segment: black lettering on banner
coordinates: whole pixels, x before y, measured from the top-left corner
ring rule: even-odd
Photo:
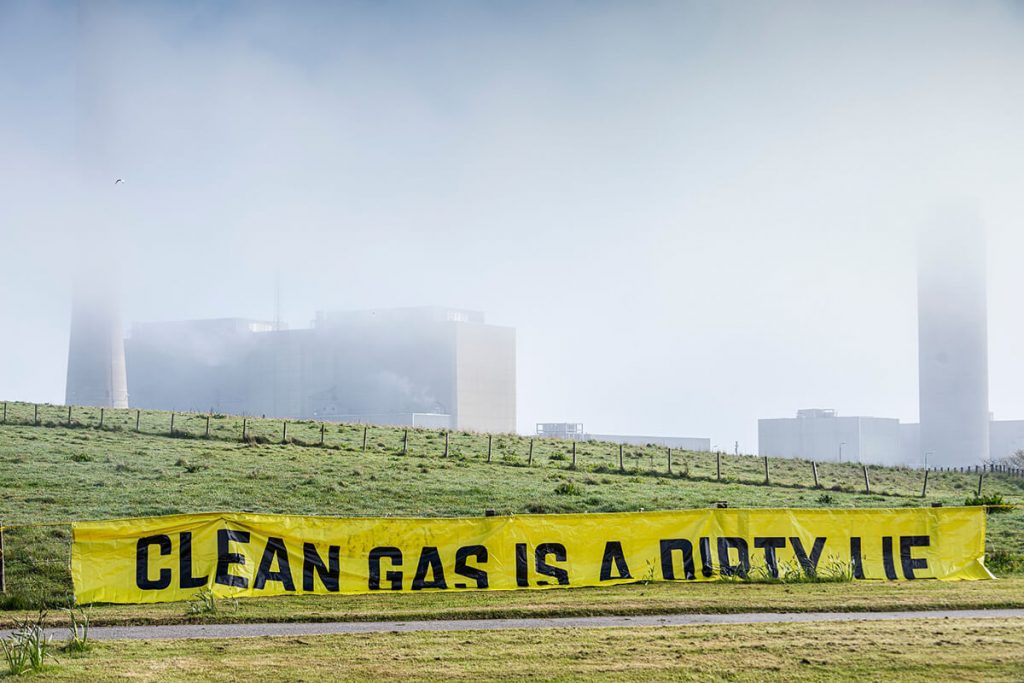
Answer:
[[[159,570],[157,579],[153,580],[149,579],[149,546],[154,545],[159,547],[160,555],[171,555],[171,539],[165,535],[155,535],[138,539],[136,557],[136,582],[139,589],[146,590],[161,590],[169,587],[172,579],[172,573],[170,569],[164,568]]]
[[[887,579],[894,580],[898,578],[894,567],[893,548],[893,540],[891,536],[884,536],[882,539],[882,550],[884,570]]]
[[[535,551],[535,555],[536,569],[537,573],[555,578],[559,585],[569,585],[569,579],[568,573],[565,569],[554,566],[547,563],[547,555],[554,555],[555,561],[562,562],[567,561],[567,553],[564,545],[559,543],[543,543],[538,545]],[[536,585],[548,585],[548,581],[538,581]]]
[[[181,532],[179,535],[179,584],[180,588],[185,589],[194,588],[206,585],[208,581],[208,574],[201,577],[194,577],[192,572],[193,568],[192,563],[192,532]]]
[[[528,572],[527,549],[527,544],[523,543],[517,543],[515,547],[516,575],[516,582],[518,587],[528,587]]]
[[[926,535],[924,536],[900,536],[900,554],[902,569],[905,579],[912,580],[916,578],[915,573],[915,569],[926,569],[928,565],[927,559],[919,558],[912,558],[911,554],[913,547],[926,547],[930,546],[930,537]]]
[[[748,544],[745,539],[738,537],[718,537],[718,549],[720,572],[722,576],[738,575],[744,578],[748,575],[750,568]],[[737,564],[732,564],[728,553],[731,548],[737,549],[738,560]]]
[[[660,550],[662,573],[665,580],[676,580],[675,569],[672,553],[677,550],[682,552],[682,563],[685,580],[695,580],[695,571],[692,542],[685,539],[662,539],[660,543]]]
[[[397,547],[376,547],[371,550],[368,557],[369,569],[368,590],[381,590],[381,558],[388,558],[394,567],[403,565],[402,552]],[[402,587],[403,575],[401,571],[389,571],[385,574],[385,578],[390,584],[389,590],[400,591]]]
[[[865,578],[863,569],[863,565],[861,545],[861,538],[855,536],[850,538],[850,548],[852,571],[854,579],[862,580]]]
[[[244,531],[222,529],[218,531],[218,562],[215,580],[217,584],[242,588],[248,588],[248,579],[228,573],[231,564],[245,565],[245,558],[242,554],[229,552],[231,542],[244,543],[249,543],[251,533]]]
[[[473,545],[459,548],[456,553],[455,573],[476,582],[476,587],[480,589],[488,588],[489,584],[487,571],[474,567],[467,566],[467,560],[473,556],[478,563],[486,563],[488,559],[488,549],[482,545]],[[467,584],[459,582],[454,585],[458,588],[466,588]]]
[[[264,588],[267,581],[273,581],[280,582],[284,590],[291,592],[295,591],[295,586],[291,571],[287,550],[282,538],[274,537],[269,537],[254,582],[254,589],[259,590]],[[276,558],[278,565],[278,571],[270,571]]]
[[[790,542],[797,557],[798,561],[806,576],[813,577],[816,575],[816,570],[824,547],[826,542],[826,537],[816,537],[809,557],[806,552],[800,538],[798,537],[790,537]]]
[[[326,565],[317,550],[315,544],[306,542],[303,547],[303,591],[312,593],[315,589],[314,572],[323,584],[325,589],[329,592],[339,592],[340,562],[340,546],[332,545],[328,546],[328,561]]]
[[[437,547],[422,547],[411,590],[420,590],[429,588],[446,589],[448,584],[445,579],[443,566]],[[428,582],[426,578],[429,571],[434,578]]]
[[[758,549],[764,549],[765,559],[765,563],[770,575],[774,578],[779,578],[777,555],[776,551],[779,549],[784,549],[786,545],[786,541],[785,537],[754,537],[754,547]]]
[[[708,578],[712,576],[714,572],[711,550],[710,538],[702,536],[699,540],[699,549],[701,558],[702,572],[703,577]]]
[[[616,579],[627,579],[632,578],[622,549],[621,542],[617,541],[608,541],[605,546],[600,573],[600,581],[606,581]],[[612,565],[613,563],[618,576],[612,576]]]

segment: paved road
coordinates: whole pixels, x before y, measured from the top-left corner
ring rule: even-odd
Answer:
[[[977,619],[1024,618],[1024,609],[999,609],[995,610],[963,610],[879,612],[767,613],[720,614],[684,614],[627,617],[621,616],[550,618],[367,622],[227,624],[108,627],[92,627],[88,637],[97,640],[136,640],[198,638],[202,639],[252,637],[301,636],[340,634],[429,631],[465,631],[540,628],[598,628],[676,626],[730,624],[903,620],[908,619]],[[51,633],[58,640],[66,637],[67,630],[53,629]]]

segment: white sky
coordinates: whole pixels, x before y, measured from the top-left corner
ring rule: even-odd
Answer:
[[[273,318],[275,273],[281,274],[283,318],[295,328],[307,325],[317,309],[437,304],[486,310],[489,321],[518,328],[520,431],[539,421],[581,421],[592,432],[707,436],[724,449],[756,450],[756,418],[787,416],[804,406],[913,420],[917,417],[915,231],[950,198],[978,203],[987,224],[990,255],[990,404],[998,417],[1024,418],[1024,358],[1021,347],[1024,234],[1024,6],[1019,3],[682,3],[509,2],[465,3],[48,3],[0,1],[0,398],[63,401],[72,268],[83,263],[119,260],[125,321],[230,316]]]

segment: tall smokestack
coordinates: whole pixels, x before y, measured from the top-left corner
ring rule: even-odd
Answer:
[[[78,286],[73,300],[66,388],[66,404],[101,407],[128,408],[128,403],[123,334],[115,297],[100,289],[84,289]]]
[[[918,272],[919,362],[919,398],[921,454],[931,466],[958,466],[979,464],[989,457],[989,437],[986,256],[984,231],[976,211],[960,208],[947,213],[921,238]]]

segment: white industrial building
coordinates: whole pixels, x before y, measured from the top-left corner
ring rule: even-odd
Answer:
[[[855,416],[839,416],[834,409],[804,409],[798,411],[795,418],[762,419],[758,421],[758,453],[763,456],[802,458],[822,462],[859,462],[869,464],[940,467],[949,466],[945,461],[935,459],[935,453],[921,450],[921,429],[918,423],[901,423],[899,419]],[[992,421],[988,424],[990,435],[987,457],[988,461],[999,461],[1024,448],[1024,420]],[[974,461],[965,457],[962,464]]]
[[[758,421],[758,453],[763,456],[790,457],[821,461],[854,462],[891,465],[900,464],[903,456],[900,445],[900,424],[897,419],[859,416],[839,416],[833,409],[806,409],[798,411],[795,418],[762,419]]]
[[[536,428],[536,434],[541,437],[588,441],[606,442],[640,446],[655,445],[670,448],[699,452],[708,452],[711,448],[710,438],[665,436],[594,434],[585,432],[582,423],[566,423],[537,423]]]

